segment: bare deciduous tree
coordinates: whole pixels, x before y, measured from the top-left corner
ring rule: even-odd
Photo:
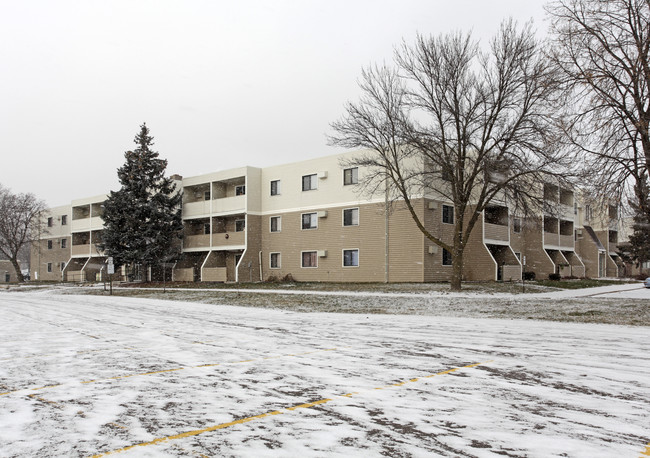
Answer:
[[[650,165],[650,0],[558,0],[546,7],[552,21],[551,30],[554,40],[552,58],[564,72],[569,104],[573,112],[564,128],[572,145],[585,154],[584,170],[593,186],[592,193],[604,196],[633,194],[645,213],[650,214],[648,195],[642,191]]]
[[[395,51],[395,67],[373,66],[363,71],[360,83],[363,95],[358,103],[347,103],[344,117],[331,125],[336,133],[329,138],[331,144],[348,148],[364,148],[370,151],[353,162],[368,169],[364,184],[372,193],[387,185],[393,190],[393,197],[404,202],[417,226],[428,239],[451,253],[453,269],[451,289],[461,289],[464,251],[471,233],[482,211],[496,199],[526,208],[540,201],[539,187],[549,176],[561,174],[564,159],[558,148],[554,116],[560,112],[555,69],[541,51],[530,24],[519,30],[513,21],[506,21],[491,42],[490,51],[484,52],[469,34],[458,33],[429,38],[419,35],[414,45],[404,44]],[[424,225],[414,208],[414,200],[423,196],[451,202],[455,210],[453,241],[445,240]]]
[[[29,244],[38,238],[39,232],[44,232],[39,228],[41,214],[46,208],[45,202],[36,198],[32,193],[22,194],[14,194],[9,190],[0,186],[0,251],[13,265],[19,282],[25,281],[18,261],[20,255]]]

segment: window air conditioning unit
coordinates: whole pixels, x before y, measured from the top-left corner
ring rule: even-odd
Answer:
[[[428,247],[428,253],[431,254],[437,254],[438,250],[438,246],[434,245],[432,245]]]
[[[428,203],[428,207],[430,210],[434,210],[438,208],[438,204],[439,203],[432,201]]]
[[[318,218],[326,218],[328,216],[328,212],[326,211],[318,211],[317,214]]]
[[[318,172],[318,175],[317,173],[319,179],[323,179],[327,178],[328,174],[328,172],[326,171],[320,171],[322,172]]]
[[[319,257],[327,257],[327,250],[321,250],[317,251],[318,258]]]

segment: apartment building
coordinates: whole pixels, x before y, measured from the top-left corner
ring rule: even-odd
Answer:
[[[184,225],[181,258],[170,266],[174,281],[252,282],[289,276],[298,281],[366,282],[425,282],[448,281],[452,275],[451,255],[424,237],[401,202],[387,202],[383,191],[370,196],[357,186],[367,171],[347,164],[357,152],[351,152],[264,168],[244,167],[185,178],[175,176],[177,188],[183,192],[182,215]],[[552,273],[575,277],[595,277],[614,276],[618,273],[611,253],[616,241],[611,228],[593,225],[571,190],[554,183],[539,186],[547,204],[542,214],[535,217],[517,215],[503,202],[495,201],[483,211],[473,231],[465,252],[465,280],[521,280],[522,272],[532,271],[541,279]],[[70,206],[51,208],[48,218],[48,231],[32,249],[33,278],[48,280],[89,281],[103,279],[106,257],[98,249],[103,226],[101,217],[105,195],[72,201]],[[455,208],[448,202],[425,195],[413,200],[416,212],[427,229],[450,244],[453,238]],[[606,255],[600,263],[602,249]]]

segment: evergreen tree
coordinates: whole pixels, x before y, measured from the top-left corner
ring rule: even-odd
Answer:
[[[633,232],[629,237],[629,241],[624,250],[631,260],[638,266],[645,262],[650,261],[650,212],[648,208],[647,202],[650,202],[650,191],[647,179],[645,175],[640,184],[636,186],[635,193],[637,196],[636,200],[629,202],[631,207],[634,212],[634,222],[632,226]],[[642,204],[646,201],[646,205]]]
[[[122,186],[120,190],[111,192],[104,205],[104,228],[101,247],[107,256],[112,256],[116,265],[142,265],[145,269],[149,266],[153,267],[172,258],[180,253],[180,240],[182,227],[181,210],[181,194],[176,192],[173,180],[165,175],[167,161],[159,158],[159,154],[151,149],[154,143],[145,123],[133,141],[139,146],[133,151],[124,152],[126,161],[117,171],[119,180]]]

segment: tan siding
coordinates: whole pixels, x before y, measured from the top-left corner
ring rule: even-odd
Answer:
[[[43,239],[32,244],[30,252],[30,274],[32,280],[36,280],[35,272],[38,272],[38,279],[45,281],[60,281],[62,278],[60,266],[61,262],[67,263],[70,259],[71,255],[71,236],[52,238],[53,246],[52,250],[47,248],[47,239]],[[48,274],[47,269],[47,263],[52,263],[52,272]],[[61,240],[66,239],[66,248],[61,248]]]
[[[585,266],[585,276],[589,278],[598,278],[598,248],[597,246],[585,230],[583,230],[583,236],[576,241],[576,246],[577,252]]]
[[[301,212],[278,213],[261,218],[261,223],[263,254],[263,274],[266,280],[269,276],[282,277],[290,273],[297,281],[367,281],[380,282],[384,280],[384,220],[383,205],[377,204],[359,205],[359,225],[343,227],[343,209],[356,207],[337,207],[328,209],[327,217],[318,219],[318,229],[301,230]],[[327,250],[327,257],[318,258],[318,268],[301,268],[301,251]],[[359,249],[359,267],[343,267],[342,249]],[[281,269],[270,269],[268,255],[273,252],[281,253]],[[270,233],[270,216],[281,216],[281,232]]]
[[[524,266],[524,271],[534,271],[537,279],[546,279],[548,275],[555,272],[555,266],[548,256],[543,247],[541,218],[527,218],[522,221],[522,230],[521,237],[524,242],[522,253],[523,256],[526,256],[526,266]]]
[[[259,253],[262,248],[262,220],[267,218],[248,214],[246,220],[246,227],[247,247],[240,264],[239,273],[239,281],[248,282],[249,280],[256,281],[260,281]]]
[[[483,242],[483,225],[482,218],[479,218],[476,223],[469,238],[464,254],[464,279],[472,281],[491,281],[496,280],[497,269],[497,265]],[[473,208],[467,211],[466,219],[469,219]]]

